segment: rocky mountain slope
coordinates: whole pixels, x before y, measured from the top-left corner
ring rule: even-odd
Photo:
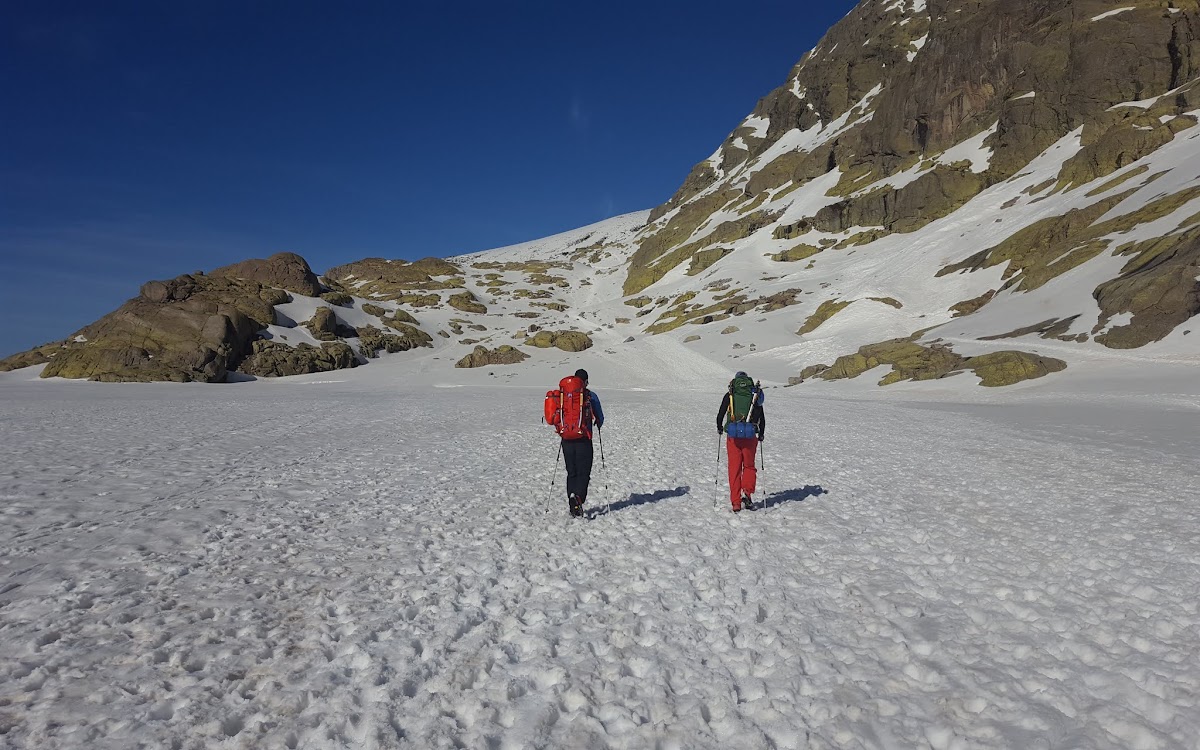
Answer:
[[[429,357],[432,367],[509,366],[595,347],[590,356],[625,356],[625,348],[651,345],[781,381],[853,378],[869,370],[880,384],[974,373],[982,385],[1005,385],[1114,357],[1196,360],[1200,335],[1188,337],[1200,302],[1200,52],[1195,39],[1200,8],[1183,0],[864,0],[822,40],[660,207],[512,248],[417,262],[367,259],[332,268],[317,280],[302,259],[288,254],[144,286],[139,297],[68,339],[2,361],[0,370],[48,362],[42,375],[110,380],[224,380],[232,373],[272,376],[356,366],[380,356]]]

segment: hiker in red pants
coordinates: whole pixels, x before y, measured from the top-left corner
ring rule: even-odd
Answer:
[[[756,488],[757,473],[755,465],[755,459],[758,443],[764,439],[765,429],[765,417],[762,406],[764,397],[761,387],[744,372],[738,371],[730,383],[726,393],[723,397],[716,420],[718,434],[724,433],[727,437],[726,441],[731,502],[733,512],[739,512],[744,508],[754,510],[752,495]]]

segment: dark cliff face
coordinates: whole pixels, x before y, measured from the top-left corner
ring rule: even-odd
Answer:
[[[654,211],[631,262],[625,294],[636,294],[709,245],[692,235],[713,213],[738,211],[837,170],[840,184],[828,193],[845,198],[800,222],[828,232],[874,226],[873,236],[912,231],[954,211],[988,187],[1018,174],[1029,162],[1065,136],[1081,128],[1084,152],[1064,170],[1063,183],[1080,184],[1107,174],[1154,151],[1195,120],[1181,115],[1195,108],[1197,93],[1188,86],[1200,72],[1200,53],[1195,32],[1200,15],[1194,3],[1130,0],[1116,8],[1107,0],[864,0],[795,66],[785,83],[760,101],[746,122],[732,133],[713,158],[698,164],[672,199]],[[857,189],[932,158],[972,137],[984,134],[991,154],[987,170],[978,174],[944,162],[909,184],[854,196]],[[1183,86],[1172,101],[1158,102],[1154,111],[1110,111],[1117,104],[1157,97]],[[780,148],[779,141],[797,131],[820,132],[822,137],[802,148]],[[753,223],[771,220],[763,212]]]
[[[786,83],[761,100],[751,116],[770,120],[763,138],[750,137],[745,127],[733,132],[722,147],[724,172],[762,154],[785,133],[836,121],[878,86],[882,89],[871,105],[872,118],[838,137],[820,163],[852,173],[866,166],[881,177],[922,154],[936,154],[994,125],[997,129],[988,144],[995,151],[992,180],[1005,179],[1065,134],[1100,117],[1112,105],[1163,94],[1195,78],[1200,71],[1200,51],[1195,37],[1200,16],[1193,4],[1178,8],[1136,0],[1121,4],[1135,9],[1093,20],[1115,9],[1109,0],[929,0],[926,14],[904,11],[913,3],[866,0],[835,26],[793,70]],[[703,163],[667,205],[675,207],[694,195],[705,181],[695,177],[709,166]]]

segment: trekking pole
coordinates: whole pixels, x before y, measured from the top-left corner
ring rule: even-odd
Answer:
[[[760,479],[759,483],[760,499],[757,507],[761,509],[766,507],[767,491],[764,484]],[[760,438],[758,445],[758,455],[760,463],[760,478],[762,470],[765,470],[765,463],[764,444]]]
[[[544,513],[550,513],[550,503],[555,484],[558,463],[562,456],[562,445],[560,440],[560,442],[556,456],[556,461],[551,481],[544,504]]]
[[[720,464],[720,441],[721,435],[718,433],[718,441],[716,447],[717,451],[716,456],[716,461],[714,473],[714,487],[718,487],[718,483]],[[713,506],[715,510],[717,507],[717,493],[714,492],[713,499]]]
[[[608,475],[604,457],[602,434],[601,430],[598,425],[596,431],[599,442],[602,465],[604,496],[606,507],[611,505],[611,497],[609,492]]]

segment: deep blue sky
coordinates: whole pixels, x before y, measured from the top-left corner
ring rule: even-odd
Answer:
[[[67,335],[135,296],[142,282],[288,250],[303,254],[318,273],[333,265],[371,256],[413,259],[464,253],[531,240],[666,201],[695,163],[709,156],[761,97],[783,83],[792,66],[855,4],[854,0],[610,2],[236,2],[219,0],[31,2],[0,0],[0,316],[0,357]]]

